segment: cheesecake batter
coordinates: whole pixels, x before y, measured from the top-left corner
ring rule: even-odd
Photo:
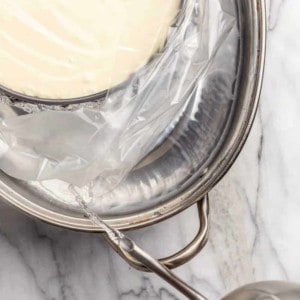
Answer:
[[[162,47],[167,37],[169,27],[174,21],[180,5],[180,0],[12,0],[0,0],[0,85],[26,95],[53,100],[66,99],[91,95],[117,85],[125,80],[133,73],[148,62],[151,56]]]

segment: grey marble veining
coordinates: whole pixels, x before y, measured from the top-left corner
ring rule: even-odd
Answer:
[[[269,18],[268,51],[264,86],[259,111],[248,142],[234,166],[222,181],[211,193],[211,229],[210,240],[204,251],[190,263],[180,268],[175,272],[213,300],[240,285],[253,281],[273,279],[284,279],[300,281],[300,172],[300,87],[298,83],[300,76],[300,0],[269,0],[268,4]],[[0,299],[11,300],[69,300],[120,299],[124,300],[145,299],[183,299],[180,295],[154,275],[141,273],[131,268],[106,246],[98,235],[80,233],[53,227],[33,220],[4,204],[0,204]],[[198,223],[195,208],[192,208],[182,214],[163,223],[129,234],[154,255],[162,256],[177,250],[188,242],[196,231]]]

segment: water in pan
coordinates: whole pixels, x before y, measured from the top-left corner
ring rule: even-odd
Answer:
[[[143,205],[147,206],[171,197],[173,190],[179,186],[183,188],[193,177],[193,173],[204,171],[226,132],[226,128],[230,120],[229,118],[235,103],[235,83],[237,71],[238,52],[239,48],[234,2],[226,1],[208,1],[211,10],[208,28],[198,28],[199,21],[204,12],[199,12],[197,5],[195,7],[192,21],[186,36],[187,45],[184,54],[189,55],[196,53],[192,51],[197,49],[199,55],[194,55],[194,61],[185,77],[187,79],[186,86],[191,86],[184,106],[175,122],[164,131],[164,135],[154,151],[116,188],[112,192],[103,193],[100,180],[77,189],[78,193],[88,202],[97,204],[99,210],[112,212],[121,211],[131,205],[133,210],[144,198]],[[19,182],[32,192],[38,195],[47,195],[47,199],[54,205],[70,205],[77,206],[73,196],[69,191],[69,185],[60,181],[32,182]],[[174,88],[179,87],[173,84],[179,80],[184,68],[173,74],[172,81],[166,81]],[[206,39],[207,43],[201,45],[196,43]],[[199,39],[200,32],[203,36]],[[193,1],[195,5],[199,1]]]

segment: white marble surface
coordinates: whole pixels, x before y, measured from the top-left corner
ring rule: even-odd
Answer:
[[[241,155],[229,173],[211,194],[211,222],[212,226],[210,240],[204,251],[190,263],[178,270],[178,274],[206,295],[215,299],[239,285],[252,281],[272,279],[284,279],[300,281],[300,104],[300,85],[297,80],[300,76],[300,0],[270,0],[269,35],[266,74],[259,112],[250,137]],[[99,236],[73,232],[52,227],[32,220],[4,204],[0,204],[0,299],[11,300],[75,300],[184,299],[154,275],[140,273],[132,269],[105,245]],[[180,248],[191,238],[197,227],[197,220],[194,208],[164,223],[131,234],[153,254],[163,255]]]

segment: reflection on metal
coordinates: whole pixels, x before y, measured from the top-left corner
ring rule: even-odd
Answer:
[[[208,196],[206,196],[197,203],[200,222],[200,227],[198,232],[196,236],[192,242],[187,246],[183,249],[175,254],[165,258],[159,260],[160,263],[169,269],[173,269],[178,267],[184,264],[190,260],[194,257],[203,249],[207,242],[208,238],[208,234],[209,228],[208,224],[209,206],[209,201]],[[117,248],[114,243],[110,243],[118,253],[124,257],[128,262],[132,266],[137,269],[146,272],[153,271],[152,269],[150,270],[143,262],[138,260],[129,253],[126,253],[123,251],[120,253],[118,246]]]
[[[280,281],[269,281],[267,282],[263,282],[251,284],[245,286],[236,290],[225,297],[221,300],[300,300],[300,286],[299,284]]]

